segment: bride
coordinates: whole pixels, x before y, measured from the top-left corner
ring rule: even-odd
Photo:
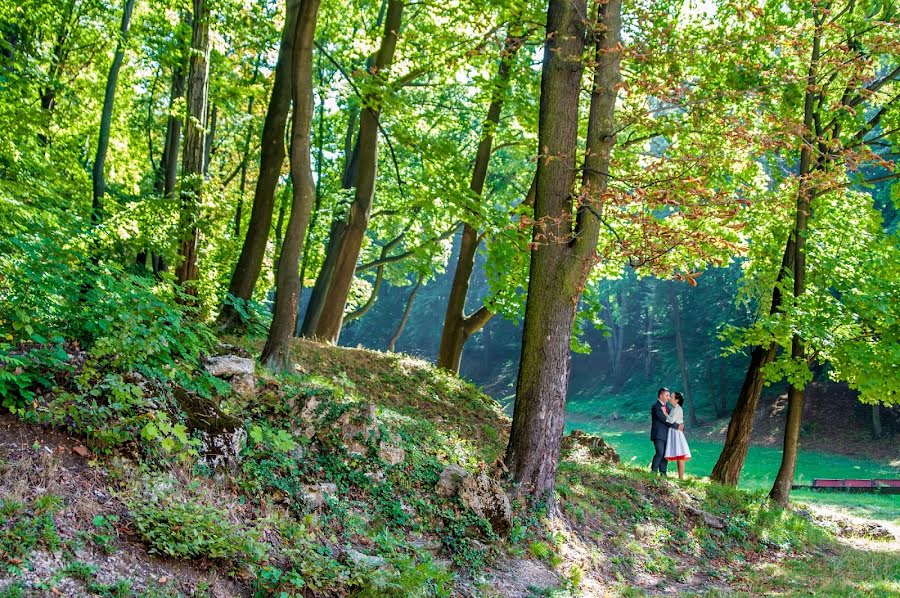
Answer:
[[[690,450],[684,434],[677,426],[669,428],[665,454],[665,458],[669,461],[676,461],[679,480],[684,478],[685,461],[691,458]],[[667,417],[667,422],[672,423],[683,424],[684,419],[683,412],[684,397],[682,393],[678,392],[674,392],[670,397],[670,401],[672,408]]]

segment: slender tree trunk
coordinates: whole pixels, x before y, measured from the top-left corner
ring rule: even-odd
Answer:
[[[279,266],[283,235],[284,225],[284,218],[286,210],[288,196],[292,194],[292,186],[289,184],[283,189],[279,204],[279,210],[274,233],[275,249],[273,259],[273,275],[277,275]]]
[[[717,388],[713,371],[712,359],[707,358],[706,363],[706,380],[711,404],[713,408],[716,419],[722,417],[723,413],[720,408]]]
[[[470,334],[475,332],[473,324],[477,325],[479,330],[493,316],[484,306],[467,317],[464,311],[471,275],[474,268],[476,251],[479,245],[479,234],[469,223],[464,223],[460,244],[460,250],[450,291],[440,343],[437,361],[437,366],[458,374],[464,345]]]
[[[512,430],[504,459],[519,492],[529,492],[533,501],[545,501],[555,512],[555,485],[565,414],[565,405],[570,367],[569,348],[577,303],[595,260],[600,225],[595,207],[601,205],[606,189],[610,152],[615,141],[614,111],[621,53],[619,43],[621,2],[614,0],[597,5],[600,20],[593,59],[594,71],[581,190],[574,230],[572,226],[572,190],[574,186],[576,140],[578,132],[578,104],[580,92],[587,9],[585,0],[549,0],[543,64],[539,120],[539,155],[531,262]]]
[[[203,170],[204,176],[208,176],[211,160],[217,125],[218,115],[218,107],[214,102],[211,106],[206,125],[206,135],[204,145],[204,157]]]
[[[182,163],[182,187],[181,192],[182,206],[180,222],[181,237],[180,254],[182,260],[176,271],[176,281],[188,295],[196,295],[197,289],[192,283],[198,279],[199,273],[197,260],[200,232],[198,224],[204,187],[204,132],[202,127],[206,121],[209,74],[209,15],[206,0],[193,0],[192,38],[187,89],[188,116],[185,128],[185,139]]]
[[[299,263],[314,200],[314,188],[311,159],[311,127],[313,108],[312,58],[314,37],[320,0],[302,0],[296,26],[291,64],[293,114],[290,149],[290,164],[293,192],[293,199],[276,277],[275,301],[272,320],[266,344],[262,352],[261,361],[270,368],[283,370],[289,367],[290,342],[294,334],[299,294]]]
[[[696,426],[697,422],[690,382],[690,377],[685,355],[681,327],[680,310],[677,296],[674,286],[675,283],[670,283],[670,300],[672,308],[674,331],[675,335],[676,353],[679,362],[679,366],[685,390],[684,394],[687,402],[688,421],[691,426]]]
[[[872,405],[872,434],[874,439],[880,439],[882,435],[882,427],[880,411],[880,404],[877,403]]]
[[[652,371],[653,359],[653,314],[651,306],[648,304],[646,312],[645,347],[646,345],[644,367],[645,378],[648,380],[652,379],[653,369]]]
[[[719,406],[719,418],[727,414],[728,406],[727,400],[728,394],[727,373],[725,360],[723,358],[719,358],[718,371],[719,369],[719,392],[718,396]]]
[[[751,361],[729,424],[725,444],[710,477],[715,482],[736,487],[745,460],[752,432],[755,409],[764,384],[763,368],[775,358],[776,345],[772,343],[767,347],[756,346],[751,353]],[[818,50],[814,49],[809,75],[812,79],[806,92],[804,111],[804,140],[800,154],[798,195],[797,206],[809,205],[809,177],[812,171],[812,159],[813,143],[805,137],[812,134],[814,121],[813,106],[815,87],[815,63],[818,59]],[[786,276],[796,271],[796,244],[799,238],[797,224],[805,221],[805,217],[795,213],[795,225],[788,237],[780,270],[776,278],[769,313],[773,315],[781,311],[781,287]],[[814,39],[813,48],[819,45],[818,33]]]
[[[56,104],[57,88],[60,84],[58,79],[65,66],[68,51],[67,47],[70,30],[77,18],[75,14],[77,0],[67,0],[64,8],[60,27],[55,39],[51,53],[51,62],[47,71],[47,85],[39,90],[41,108],[45,121],[40,128],[38,135],[39,142],[45,146],[50,145],[50,129],[52,122],[52,117]]]
[[[464,222],[459,254],[445,314],[437,362],[438,366],[459,374],[462,351],[468,337],[487,323],[492,315],[485,307],[466,317],[465,308],[470,280],[480,239],[478,231],[468,223]],[[481,197],[488,170],[494,133],[499,125],[500,117],[505,96],[509,83],[511,62],[524,40],[524,36],[515,36],[508,32],[496,75],[492,84],[493,92],[484,125],[474,164],[470,189],[476,197]]]
[[[178,173],[178,160],[181,136],[182,119],[170,114],[167,119],[166,132],[160,164],[154,183],[154,188],[157,194],[169,200],[174,200]],[[168,108],[171,113],[177,101],[184,96],[185,79],[184,70],[180,63],[175,65],[173,69]],[[150,253],[150,259],[153,272],[157,276],[168,269],[162,256],[156,253]],[[139,255],[138,262],[143,264]]]
[[[263,127],[260,150],[260,166],[246,236],[227,291],[232,297],[246,301],[251,299],[261,270],[272,223],[276,190],[285,156],[285,130],[291,102],[291,62],[293,38],[300,6],[300,0],[287,0],[285,21],[271,95]],[[218,322],[224,329],[236,326],[240,320],[235,309],[227,303],[221,309]]]
[[[246,181],[252,142],[255,128],[253,120],[253,110],[256,96],[252,95],[248,98],[247,109],[248,123],[240,167],[239,190],[238,203],[236,208],[234,224],[234,235],[237,239],[240,235],[242,219],[244,197],[246,186]],[[252,78],[251,85],[255,85],[258,80],[261,55],[257,55],[256,61]]]
[[[423,282],[423,276],[420,274],[417,279],[417,281],[410,294],[400,321],[394,333],[389,340],[387,346],[387,350],[391,352],[395,351],[396,345],[405,328],[410,316],[416,296]]]
[[[805,101],[803,146],[801,152],[801,162],[806,162],[809,175],[800,180],[794,228],[793,293],[795,303],[799,303],[805,291],[806,255],[805,249],[811,205],[816,193],[814,182],[809,179],[816,174],[811,166],[814,141],[814,105],[817,98],[815,89],[820,51],[821,29],[824,16],[817,8],[814,15],[816,24],[809,69]],[[781,465],[769,497],[784,508],[788,505],[795,472],[802,418],[802,408],[806,382],[790,382],[788,396],[788,408]],[[803,340],[796,331],[792,338],[791,360],[797,362],[807,362]]]
[[[344,234],[340,237],[335,260],[334,271],[313,336],[337,343],[339,336],[349,291],[356,269],[356,265],[368,224],[374,197],[378,150],[378,126],[383,91],[376,88],[367,94],[360,117],[358,175],[354,199]],[[372,68],[374,73],[383,73],[392,63],[398,37],[404,5],[403,0],[389,0],[381,44]]]
[[[126,0],[124,5],[120,28],[120,38],[118,42],[108,76],[101,117],[100,129],[97,149],[93,166],[93,194],[91,220],[95,225],[102,220],[102,200],[106,190],[105,177],[105,163],[108,150],[113,109],[118,76],[123,61],[128,32],[135,3],[135,0]]]

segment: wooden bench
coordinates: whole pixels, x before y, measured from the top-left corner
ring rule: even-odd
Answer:
[[[819,491],[837,491],[871,493],[892,494],[900,494],[900,479],[818,479],[813,479],[813,483],[808,485],[800,484],[794,484],[792,487],[796,489],[803,488]]]

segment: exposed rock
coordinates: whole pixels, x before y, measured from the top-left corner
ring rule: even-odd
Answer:
[[[250,352],[243,347],[227,343],[219,343],[217,347],[214,350],[214,355],[217,356],[230,355],[247,358],[251,358]]]
[[[303,487],[303,497],[304,501],[309,508],[313,510],[320,510],[324,505],[326,495],[332,497],[337,496],[337,488],[336,484],[330,483],[321,483],[317,485],[308,485]]]
[[[386,563],[385,559],[381,557],[365,554],[352,548],[348,548],[345,553],[349,562],[356,566],[371,568],[378,568],[384,566]]]
[[[346,448],[348,453],[363,455],[367,452],[367,447],[377,431],[376,422],[376,407],[370,403],[362,405],[354,405],[339,417],[335,423],[338,428],[341,442]]]
[[[620,457],[613,447],[606,442],[602,437],[586,433],[579,430],[573,430],[570,434],[565,436],[562,441],[562,451],[567,456],[574,456],[578,453],[586,454],[589,458],[610,463],[620,463]]]
[[[848,537],[865,538],[883,541],[894,541],[894,535],[885,527],[873,521],[857,521],[849,519],[836,519],[835,522],[841,536]]]
[[[385,442],[382,442],[379,447],[378,455],[381,460],[392,466],[402,463],[405,458],[405,450],[399,447],[391,445]]]
[[[510,500],[500,483],[484,474],[463,477],[459,489],[459,497],[463,503],[477,514],[490,522],[494,532],[501,536],[506,536],[510,531],[512,524],[512,510]]]
[[[438,496],[449,497],[456,495],[458,493],[462,480],[469,475],[468,471],[459,465],[451,464],[446,467],[441,473],[435,488],[435,491]]]
[[[234,392],[238,395],[245,398],[251,398],[255,396],[256,392],[256,378],[252,375],[242,374],[233,377],[230,381],[231,386]]]
[[[176,386],[174,394],[181,408],[187,416],[187,423],[189,430],[198,432],[201,442],[200,453],[204,461],[213,469],[226,465],[233,469],[239,461],[239,455],[246,440],[246,433],[243,427],[243,423],[239,418],[224,413],[213,400],[196,395]]]
[[[701,517],[705,524],[710,527],[717,529],[724,529],[726,525],[725,521],[720,517],[711,514],[688,503],[683,503],[684,510],[696,516]]]
[[[439,540],[423,539],[421,540],[414,540],[408,543],[413,547],[422,551],[426,551],[436,556],[441,552],[442,544]]]
[[[242,375],[248,375],[253,376],[255,371],[255,364],[254,360],[248,358],[235,355],[221,355],[217,356],[206,358],[204,365],[206,369],[211,375],[222,378],[229,378]]]

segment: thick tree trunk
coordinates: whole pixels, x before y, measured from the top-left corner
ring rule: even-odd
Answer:
[[[197,260],[200,232],[198,224],[204,188],[204,175],[205,139],[203,126],[206,121],[209,74],[209,14],[206,0],[193,0],[192,38],[187,87],[188,116],[186,121],[184,151],[182,161],[182,186],[181,193],[182,205],[180,221],[181,240],[179,253],[182,259],[176,271],[176,281],[188,295],[196,295],[197,289],[192,283],[198,279],[199,273]]]
[[[95,225],[102,220],[102,200],[106,190],[105,175],[105,165],[109,144],[112,115],[118,76],[123,61],[128,32],[135,3],[135,0],[126,0],[124,5],[120,28],[120,38],[118,42],[108,76],[103,104],[98,142],[93,168],[93,193],[91,219]]]
[[[378,151],[378,126],[383,91],[377,88],[367,94],[360,116],[358,173],[355,194],[344,234],[340,237],[332,275],[314,333],[315,337],[337,343],[339,337],[348,295],[367,228],[374,196]],[[383,73],[392,63],[398,37],[404,5],[403,0],[389,0],[381,44],[372,68],[374,73]]]
[[[437,366],[459,373],[463,347],[468,337],[487,323],[493,314],[483,307],[470,316],[466,316],[465,307],[470,280],[480,239],[478,231],[468,223],[464,223],[459,253],[447,305],[437,361]],[[494,133],[498,127],[506,91],[509,83],[511,62],[524,40],[524,36],[514,36],[508,33],[504,45],[497,73],[492,84],[493,92],[476,155],[470,187],[475,196],[481,196],[488,171]]]
[[[610,152],[615,139],[614,110],[619,71],[620,0],[612,0],[599,6],[600,31],[597,38],[582,185],[574,231],[572,227],[572,189],[574,185],[576,143],[578,131],[578,109],[585,37],[586,4],[584,0],[549,0],[542,76],[539,121],[539,151],[531,264],[512,429],[504,461],[520,492],[530,493],[532,501],[545,501],[555,512],[555,484],[564,422],[570,365],[569,356],[572,325],[581,291],[595,261],[599,227],[595,206],[601,204],[606,188]]]
[[[300,0],[287,0],[285,21],[271,95],[263,127],[260,150],[260,164],[253,203],[245,239],[229,285],[228,293],[235,298],[246,301],[251,299],[263,264],[268,238],[271,230],[275,200],[275,195],[285,156],[285,130],[291,103],[291,59]],[[236,326],[240,320],[234,308],[227,303],[222,307],[218,320],[219,325],[225,328]]]
[[[312,58],[314,37],[320,0],[302,0],[296,26],[291,64],[292,98],[294,106],[291,131],[290,164],[293,193],[293,198],[277,273],[273,317],[268,336],[261,358],[262,363],[273,369],[283,370],[289,368],[290,344],[295,328],[299,295],[299,263],[314,200],[314,188],[311,159],[311,127],[313,108]]]
[[[395,351],[396,344],[403,332],[410,316],[416,296],[423,282],[423,276],[420,274],[417,279],[417,281],[410,294],[400,321],[394,333],[389,340],[387,346],[387,350],[391,352]]]
[[[314,339],[320,316],[324,308],[326,297],[334,275],[338,252],[347,224],[346,220],[339,218],[335,218],[332,223],[330,231],[328,244],[325,251],[325,257],[316,280],[306,311],[303,323],[300,332],[301,336]]]
[[[684,393],[687,405],[688,421],[691,426],[697,426],[697,421],[690,383],[690,375],[686,360],[681,327],[680,309],[678,304],[678,300],[674,285],[676,283],[670,283],[670,300],[672,308],[676,353],[685,390]]]

